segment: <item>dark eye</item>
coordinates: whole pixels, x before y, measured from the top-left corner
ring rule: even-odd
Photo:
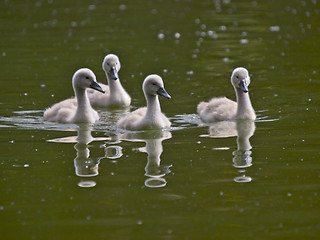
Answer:
[[[236,76],[237,79],[240,77]]]
[[[153,82],[152,85],[156,86],[155,82],[154,84]]]
[[[89,79],[89,77],[87,76],[84,78]]]

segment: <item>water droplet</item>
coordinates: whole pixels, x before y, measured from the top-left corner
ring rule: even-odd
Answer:
[[[93,5],[89,5],[88,8],[90,11],[94,11],[96,8],[96,6],[92,4]]]
[[[180,39],[181,35],[181,34],[177,32],[177,33],[174,34],[174,36],[176,39]]]
[[[193,75],[194,73],[194,71],[192,70],[188,71],[185,73],[188,75]]]
[[[269,29],[271,32],[276,32],[280,31],[280,27],[278,26],[270,26]]]
[[[248,44],[249,40],[248,42],[248,39],[241,39],[240,42],[240,44]]]
[[[127,5],[123,4],[122,3],[119,7],[119,8],[121,11],[125,11],[127,9]]]
[[[74,21],[73,21],[70,23],[71,27],[77,27],[78,25],[78,23]]]
[[[165,37],[166,36],[162,33],[159,33],[158,35],[158,39],[164,39]]]
[[[227,29],[227,27],[223,25],[218,28],[222,31],[226,31]]]
[[[229,62],[229,58],[227,57],[225,57],[221,60],[224,62]]]

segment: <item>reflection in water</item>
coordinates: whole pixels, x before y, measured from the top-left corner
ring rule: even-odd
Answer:
[[[90,158],[90,151],[88,145],[93,141],[98,141],[107,140],[107,138],[96,138],[92,137],[91,133],[92,129],[92,126],[88,124],[79,124],[79,127],[77,131],[79,135],[49,140],[49,142],[68,143],[76,143],[74,147],[76,151],[76,157],[74,158],[75,174],[80,177],[91,177],[99,175],[98,168],[100,162],[100,158]],[[83,180],[78,183],[78,186],[83,187],[94,187],[96,184],[96,182],[92,180],[87,180],[85,181]]]
[[[90,158],[90,151],[88,147],[88,144],[93,141],[93,138],[91,134],[91,127],[88,125],[81,125],[78,130],[77,142],[74,147],[76,151],[76,156],[74,160],[75,172],[77,176],[84,177],[91,177],[99,175],[98,170],[98,166],[100,162],[99,160],[93,159]]]
[[[245,175],[245,169],[252,166],[252,159],[251,154],[252,152],[250,151],[252,147],[249,140],[252,135],[254,134],[255,128],[255,124],[253,121],[247,120],[238,120],[236,125],[238,134],[237,137],[237,148],[238,149],[233,152],[233,166],[237,168],[239,173],[242,173],[242,175],[234,178],[235,183],[236,182],[251,182],[252,178],[248,176]]]
[[[218,138],[237,136],[237,150],[233,151],[233,166],[238,169],[238,171],[241,175],[234,178],[234,182],[251,182],[253,178],[245,175],[246,171],[246,168],[251,167],[252,165],[251,149],[252,147],[249,140],[254,133],[255,129],[255,122],[248,120],[239,120],[235,121],[226,121],[218,122],[214,124],[209,127],[209,137]]]
[[[122,151],[122,147],[118,146],[109,146],[105,148],[105,157],[106,157],[110,159],[115,159],[119,158],[123,155]]]
[[[155,130],[154,131],[127,133],[123,134],[122,138],[129,141],[140,142],[142,141],[146,143],[146,146],[138,149],[141,152],[146,152],[148,155],[147,159],[147,163],[145,167],[145,176],[150,177],[145,180],[145,186],[152,188],[160,187],[164,187],[167,183],[164,176],[171,172],[169,168],[173,165],[169,165],[161,166],[161,159],[160,157],[163,151],[162,141],[168,139],[172,137],[171,133],[167,131]]]

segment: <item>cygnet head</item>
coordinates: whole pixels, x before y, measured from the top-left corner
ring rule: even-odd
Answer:
[[[107,54],[109,55],[105,56],[102,66],[103,69],[106,73],[110,75],[113,80],[117,80],[119,78],[118,75],[118,71],[119,71],[121,67],[119,59],[116,55],[112,54]]]
[[[162,79],[159,75],[153,74],[146,77],[143,83],[143,91],[145,95],[150,95],[155,96],[157,95],[162,96],[168,99],[172,98],[171,97],[166,91],[164,88],[163,80]]]
[[[242,67],[237,67],[239,68],[234,69],[231,76],[231,81],[232,85],[236,88],[240,88],[244,93],[247,93],[248,91],[248,87],[250,83],[250,79],[249,75],[248,70]]]
[[[101,86],[97,83],[95,74],[89,69],[87,68],[81,68],[74,73],[72,80],[72,82],[74,89],[81,89],[90,88],[94,89],[103,93],[106,92],[100,87]]]

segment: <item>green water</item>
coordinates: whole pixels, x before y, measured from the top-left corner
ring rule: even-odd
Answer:
[[[0,115],[0,239],[317,239],[320,233],[320,222],[319,103],[320,6],[317,0],[293,1],[199,1],[195,0],[175,1],[154,0],[150,1],[83,1],[71,2],[50,0],[46,1],[1,1],[0,6],[0,62],[1,74]],[[98,109],[102,119],[92,126],[43,122],[43,110],[52,104],[73,95],[71,77],[77,68],[88,67],[94,71],[99,81],[106,82],[101,66],[104,55],[114,53],[119,56],[122,68],[118,75],[133,99],[131,110],[146,104],[140,86],[146,74],[157,73],[163,77],[166,89],[173,99],[161,99],[162,109],[172,122],[172,128],[165,132],[124,133],[116,129],[115,124],[123,111]],[[250,96],[258,117],[255,123],[233,122],[233,129],[238,129],[238,136],[214,136],[213,129],[203,125],[195,113],[197,104],[214,96],[224,95],[234,100],[234,92],[229,80],[232,70],[238,66],[246,67],[251,74]]]

